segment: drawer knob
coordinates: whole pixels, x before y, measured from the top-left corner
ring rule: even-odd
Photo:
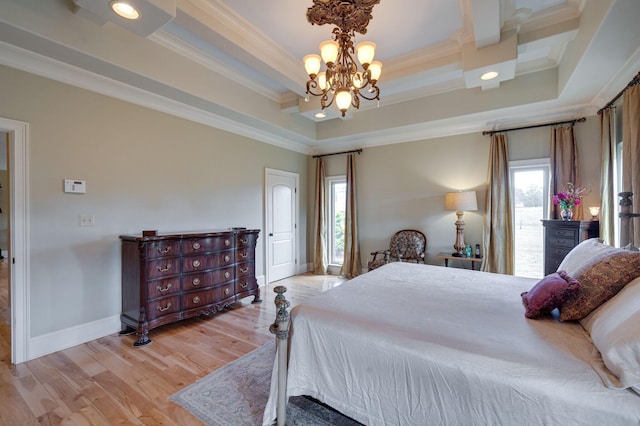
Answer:
[[[164,292],[168,291],[172,288],[172,284],[170,283],[168,283],[166,287],[163,288],[159,285],[156,287],[159,292]]]
[[[246,244],[250,241],[248,239],[244,238],[245,239],[241,239],[240,241],[242,244]]]
[[[167,267],[162,267],[158,266],[157,269],[158,272],[166,272],[170,270],[171,266],[171,264],[169,264],[165,266]]]
[[[231,275],[230,272],[226,271],[224,274],[224,275],[226,279],[230,278]]]
[[[196,304],[198,304],[200,301],[201,300],[199,296],[195,296],[193,299],[193,303]]]
[[[239,286],[243,289],[247,288],[248,287],[248,283],[246,282],[243,283]]]
[[[224,257],[224,261],[227,262],[231,261],[230,260],[230,256],[229,255],[225,255]]]
[[[197,286],[200,284],[201,280],[198,278],[194,278],[192,281],[193,286]]]
[[[193,267],[197,268],[200,267],[201,263],[199,260],[194,260],[192,263]]]
[[[240,270],[241,274],[242,272],[243,274],[248,272],[249,271],[249,267],[245,267],[247,268],[241,268]]]
[[[193,249],[196,250],[200,249],[201,248],[201,244],[198,242],[194,242],[192,245]]]
[[[171,302],[168,302],[166,306],[166,307],[162,308],[164,307],[158,306],[157,309],[158,311],[163,312],[167,310],[172,306]]]
[[[232,242],[228,239],[226,239],[224,243],[225,246],[229,246],[231,243]]]
[[[230,293],[230,289],[229,288],[225,288],[224,292],[226,296],[227,295]]]
[[[240,255],[241,258],[246,258],[248,257],[248,253],[246,252],[241,252]]]
[[[163,249],[160,247],[157,248],[158,253],[161,254],[165,254],[171,251],[171,246],[168,246],[164,249]]]

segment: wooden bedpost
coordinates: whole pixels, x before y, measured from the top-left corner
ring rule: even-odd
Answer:
[[[638,243],[634,239],[634,233],[632,230],[633,219],[640,217],[640,213],[632,213],[632,202],[631,198],[634,194],[631,192],[622,192],[618,194],[621,198],[619,203],[620,207],[620,211],[619,215],[620,221],[620,247],[624,247],[630,243],[634,245]],[[633,225],[637,227],[637,224]]]
[[[275,299],[275,303],[277,311],[275,322],[270,327],[270,332],[276,335],[276,346],[278,370],[278,374],[277,417],[276,422],[277,426],[284,426],[286,419],[286,412],[287,400],[286,396],[287,374],[288,340],[290,319],[290,315],[288,309],[291,303],[285,299],[284,294],[288,289],[284,286],[276,286],[273,291],[277,293]]]

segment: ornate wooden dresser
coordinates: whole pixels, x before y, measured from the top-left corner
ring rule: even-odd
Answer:
[[[255,275],[255,249],[259,231],[242,228],[234,228],[230,230],[166,235],[120,236],[122,247],[122,311],[121,316],[122,334],[137,333],[138,338],[133,346],[142,346],[151,342],[148,336],[149,330],[173,322],[200,315],[211,315],[247,296],[254,296],[252,303],[261,302],[259,289]]]
[[[545,229],[544,234],[544,272],[545,276],[556,271],[562,261],[569,251],[581,242],[587,239],[599,237],[599,221],[573,221],[551,220],[541,220]]]

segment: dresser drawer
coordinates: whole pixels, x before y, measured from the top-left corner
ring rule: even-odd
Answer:
[[[146,320],[150,321],[158,317],[174,313],[180,311],[180,297],[177,295],[175,296],[158,299],[148,302],[148,309],[146,313]]]
[[[566,248],[570,250],[571,249],[576,245],[575,240],[573,237],[569,238],[565,238],[553,236],[549,238],[548,245],[549,248]]]
[[[213,289],[208,289],[210,290],[205,291],[186,293],[182,296],[182,302],[183,310],[187,310],[196,308],[200,307],[204,307],[211,304],[215,302],[215,295]]]
[[[245,247],[254,247],[256,243],[256,239],[257,235],[253,233],[248,233],[244,234],[241,234],[237,235],[236,243],[236,247],[240,248]]]
[[[258,287],[256,278],[251,276],[248,276],[243,278],[236,281],[236,291],[237,293],[241,293],[256,289]]]
[[[146,258],[150,259],[166,257],[174,257],[180,255],[180,245],[179,241],[175,240],[161,240],[147,243],[146,248]]]
[[[180,274],[180,267],[179,258],[168,258],[166,259],[160,259],[151,261],[147,263],[147,279],[153,279],[167,277]]]
[[[243,248],[239,248],[236,252],[237,259],[236,259],[238,262],[253,261],[255,260],[255,249],[251,247],[241,247]]]
[[[240,280],[244,277],[249,276],[254,276],[255,264],[254,262],[246,262],[248,263],[243,263],[236,265],[236,279]]]
[[[232,236],[216,236],[214,237],[187,239],[183,240],[182,250],[184,254],[192,254],[209,252],[229,249],[233,248],[233,243]]]
[[[170,295],[180,291],[180,277],[173,277],[169,278],[151,281],[147,282],[148,299],[153,299]]]
[[[213,256],[201,255],[199,256],[184,256],[182,264],[182,273],[188,273],[202,271],[212,269],[216,267]]]
[[[195,290],[225,283],[234,279],[234,267],[228,267],[226,268],[218,269],[201,273],[193,273],[182,276],[182,289],[186,291]]]
[[[574,240],[576,235],[576,230],[574,229],[570,229],[556,228],[550,230],[549,235],[552,237],[568,238]]]
[[[233,283],[230,283],[217,287],[213,289],[215,300],[218,301],[224,300],[235,296],[235,287]]]

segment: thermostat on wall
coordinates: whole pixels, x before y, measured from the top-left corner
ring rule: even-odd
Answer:
[[[75,180],[65,179],[64,182],[64,192],[67,193],[86,193],[86,181]]]

